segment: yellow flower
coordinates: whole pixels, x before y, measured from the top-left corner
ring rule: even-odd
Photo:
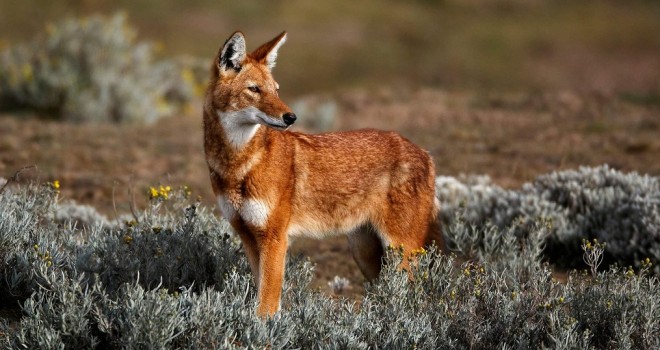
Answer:
[[[60,184],[59,180],[55,180],[54,182],[53,180],[52,187],[57,190],[58,189],[60,188]]]
[[[150,198],[153,199],[161,198],[167,200],[171,191],[171,187],[169,186],[164,186],[160,185],[158,189],[154,187],[150,187]]]
[[[626,273],[627,278],[628,277],[632,277],[634,274],[634,269],[633,271],[632,267],[629,267]]]
[[[417,248],[419,249],[414,249],[411,251],[411,255],[416,256],[425,255],[427,253],[425,249],[423,248]]]
[[[150,198],[153,199],[158,197],[158,193],[159,194],[157,189],[153,187],[150,187]]]
[[[564,297],[560,297],[559,299],[559,303],[564,303],[565,300]]]
[[[641,261],[642,268],[649,268],[653,265],[649,258],[648,257]]]

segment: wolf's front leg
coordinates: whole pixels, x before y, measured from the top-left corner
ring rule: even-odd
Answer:
[[[259,269],[260,283],[259,283],[257,315],[263,318],[272,316],[280,309],[280,301],[283,281],[285,268],[285,262],[287,247],[287,242],[286,235],[282,234],[263,235],[259,241]]]
[[[251,271],[253,275],[254,282],[256,287],[259,288],[260,282],[259,284],[260,279],[259,272],[260,271],[259,264],[259,248],[256,240],[254,235],[250,231],[248,227],[240,220],[235,220],[237,221],[232,223],[232,228],[233,226],[235,232],[239,235],[250,266]]]

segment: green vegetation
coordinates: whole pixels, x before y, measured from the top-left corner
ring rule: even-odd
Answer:
[[[186,105],[196,94],[200,95],[205,86],[194,75],[195,66],[184,60],[171,60],[153,61],[153,44],[135,42],[135,31],[127,26],[124,15],[116,15],[111,18],[96,17],[64,21],[55,25],[51,24],[46,27],[46,35],[27,44],[14,46],[0,53],[0,109],[31,109],[49,114],[59,119],[74,121],[141,121],[152,122],[163,116],[169,115]]]
[[[625,266],[637,264],[646,257],[660,262],[660,182],[657,177],[641,176],[636,173],[623,173],[604,166],[595,168],[583,167],[578,170],[570,170],[539,176],[531,183],[525,184],[521,190],[506,190],[491,183],[488,177],[465,177],[462,182],[450,177],[439,177],[436,183],[437,193],[443,204],[441,212],[445,223],[451,224],[460,219],[478,228],[490,223],[500,229],[510,228],[514,236],[525,239],[539,220],[547,223],[549,234],[544,241],[544,256],[555,264],[566,267],[581,266],[580,243],[585,240],[597,240],[608,244],[603,257],[607,265],[615,263]],[[498,234],[491,237],[482,237],[479,241],[484,244],[497,244]],[[660,268],[656,265],[655,272],[660,274]],[[466,255],[473,255],[472,251],[466,251]],[[457,233],[456,237],[465,237]],[[496,250],[496,246],[488,249]]]
[[[187,188],[155,187],[149,190],[150,205],[143,213],[109,222],[87,206],[89,222],[72,222],[58,213],[58,182],[39,186],[7,186],[0,194],[0,244],[2,295],[13,297],[3,304],[20,302],[23,312],[21,319],[4,325],[2,343],[9,348],[238,348],[408,348],[433,349],[548,348],[565,349],[588,348],[657,348],[660,344],[660,282],[652,270],[656,259],[642,259],[636,268],[600,267],[603,254],[616,244],[616,237],[608,241],[582,240],[580,256],[591,272],[571,272],[564,284],[554,280],[544,257],[544,246],[559,233],[547,219],[539,218],[531,222],[515,221],[505,228],[496,227],[497,220],[477,224],[471,218],[477,207],[478,190],[445,230],[452,247],[464,256],[440,255],[434,250],[419,250],[412,280],[396,267],[402,256],[396,248],[389,248],[386,266],[380,279],[367,287],[365,297],[357,302],[339,297],[335,299],[309,289],[314,267],[304,261],[288,260],[282,311],[272,320],[264,321],[254,318],[255,289],[239,243],[229,235],[227,225],[190,200]],[[540,177],[536,185],[592,213],[609,201],[589,201],[590,190],[626,187],[625,183],[652,190],[651,197],[658,197],[657,178],[586,168],[576,172],[563,172]],[[642,211],[629,214],[643,216],[642,225],[656,225],[658,202],[641,200]],[[484,213],[489,212],[494,196],[481,196]],[[619,237],[629,237],[638,228],[623,227]],[[538,205],[525,200],[512,210]],[[625,194],[611,200],[626,202]],[[582,220],[568,217],[573,224]]]

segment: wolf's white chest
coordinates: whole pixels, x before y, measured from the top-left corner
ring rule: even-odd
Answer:
[[[247,223],[256,227],[265,227],[271,210],[270,206],[266,201],[254,198],[244,198],[237,209],[231,201],[224,195],[219,195],[217,198],[219,208],[223,216],[228,220],[232,220],[237,214]]]

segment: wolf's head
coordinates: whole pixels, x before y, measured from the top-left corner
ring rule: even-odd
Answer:
[[[207,99],[211,99],[212,104],[226,132],[231,134],[229,140],[237,146],[248,141],[261,124],[278,130],[285,130],[296,121],[296,116],[286,104],[278,96],[279,85],[274,79],[271,72],[276,62],[278,50],[286,39],[286,31],[249,53],[246,52],[245,36],[240,32],[234,32],[220,49],[214,60],[211,83],[207,91]],[[242,137],[234,138],[237,134]]]

